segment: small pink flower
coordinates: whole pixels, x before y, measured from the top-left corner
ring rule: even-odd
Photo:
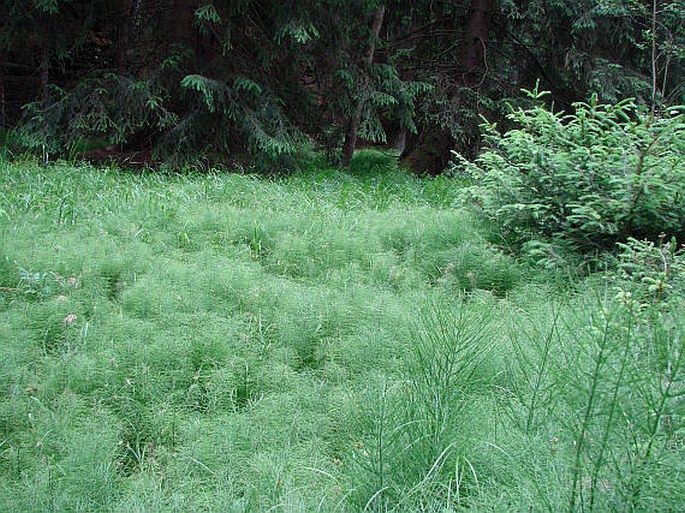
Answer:
[[[76,277],[69,277],[67,280],[67,284],[76,288],[77,288],[81,285]]]
[[[56,299],[56,301],[62,303],[66,301],[67,299],[67,297],[63,295],[59,295]]]
[[[77,319],[77,315],[73,314],[68,314],[64,319],[64,321],[63,321],[66,326],[72,325]]]

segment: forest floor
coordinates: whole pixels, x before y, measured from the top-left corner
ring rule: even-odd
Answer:
[[[445,177],[421,179],[398,170],[391,158],[364,150],[346,173],[317,168],[274,179],[224,173],[185,175],[139,174],[65,163],[42,167],[28,160],[0,165],[0,511],[207,511],[238,512],[475,511],[676,510],[685,503],[685,436],[681,358],[685,328],[678,312],[664,308],[648,317],[617,291],[617,274],[579,276],[564,269],[539,269],[498,245],[496,234],[462,204],[459,181]]]

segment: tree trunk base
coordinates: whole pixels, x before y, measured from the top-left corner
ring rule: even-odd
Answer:
[[[454,141],[450,133],[445,129],[436,129],[432,130],[415,146],[405,155],[402,156],[401,163],[410,170],[415,173],[421,175],[426,174],[434,176],[439,174],[444,171],[449,163],[451,155],[450,151],[455,147]]]

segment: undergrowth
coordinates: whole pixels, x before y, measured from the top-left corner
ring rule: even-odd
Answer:
[[[347,174],[317,168],[272,180],[218,172],[201,175],[134,174],[79,165],[0,161],[0,456],[0,511],[286,511],[290,512],[425,511],[675,511],[684,503],[682,255],[674,243],[627,242],[614,270],[559,287],[567,278],[561,271],[534,269],[488,242],[487,228],[459,205],[459,187],[448,178],[417,178],[402,172],[378,153],[360,152]]]

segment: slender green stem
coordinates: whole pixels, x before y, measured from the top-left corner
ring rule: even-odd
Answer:
[[[605,361],[608,341],[609,325],[609,318],[605,315],[605,323],[600,344],[600,348],[599,353],[596,358],[589,395],[582,422],[575,441],[575,455],[573,467],[573,479],[568,511],[574,513],[576,506],[576,500],[581,473],[581,464],[584,446],[597,398],[597,391],[601,381],[601,370]]]
[[[666,380],[666,387],[661,382],[659,385],[660,396],[658,405],[654,410],[652,415],[653,419],[650,423],[648,418],[648,439],[646,447],[643,454],[639,456],[636,466],[639,469],[631,471],[631,476],[627,487],[630,494],[630,511],[634,511],[638,504],[639,497],[641,492],[641,482],[635,480],[640,480],[640,468],[647,464],[652,454],[660,425],[664,416],[668,401],[671,397],[671,391],[674,385],[680,378],[679,372],[683,363],[683,357],[685,351],[679,349],[676,361],[669,368],[669,375]]]
[[[552,338],[556,332],[556,328],[559,317],[559,310],[557,310],[554,317],[553,322],[548,335],[545,338],[544,342],[542,359],[538,367],[538,371],[536,375],[526,423],[526,433],[529,433],[532,428],[534,418],[537,406],[537,401],[545,374],[547,369]]]
[[[590,501],[588,510],[592,512],[595,501],[598,478],[604,462],[604,453],[607,448],[611,431],[614,424],[614,414],[619,401],[618,396],[623,384],[623,377],[628,359],[631,349],[632,330],[634,321],[631,308],[628,321],[628,332],[624,344],[624,349],[621,360],[619,373],[616,379],[610,402],[609,414],[606,421],[599,452],[595,462],[591,480],[591,484]]]

